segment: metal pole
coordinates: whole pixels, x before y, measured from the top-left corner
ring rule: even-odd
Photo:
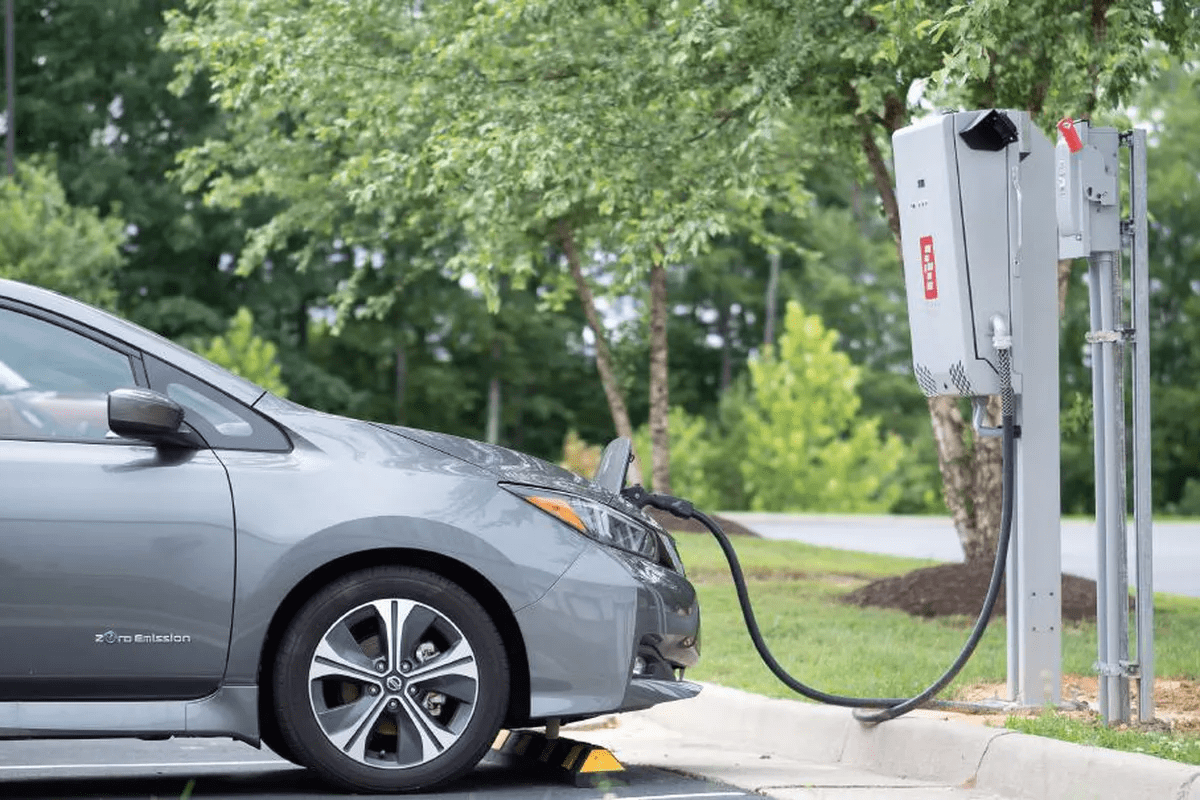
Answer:
[[[1118,448],[1121,441],[1118,395],[1120,384],[1117,375],[1122,366],[1115,341],[1107,337],[1100,342],[1104,370],[1101,400],[1101,416],[1107,448],[1103,474],[1097,478],[1105,483],[1105,572],[1098,578],[1104,582],[1106,627],[1098,632],[1105,640],[1105,660],[1100,662],[1101,680],[1107,691],[1107,722],[1127,722],[1129,718],[1129,681],[1122,668],[1128,661],[1127,645],[1128,583],[1125,567],[1124,521],[1125,517],[1123,470],[1124,452]],[[1114,309],[1114,295],[1119,289],[1115,252],[1104,251],[1093,254],[1093,261],[1098,274],[1101,326],[1098,332],[1103,337],[1117,329],[1119,309]]]
[[[1138,720],[1146,724],[1154,719],[1154,666],[1153,621],[1154,617],[1152,539],[1150,380],[1149,357],[1149,267],[1147,229],[1146,131],[1134,129],[1130,143],[1130,180],[1133,241],[1131,251],[1133,350],[1133,413],[1134,519],[1136,538],[1136,629],[1139,672]]]
[[[1131,716],[1130,693],[1131,685],[1129,627],[1129,573],[1127,519],[1129,507],[1127,485],[1127,423],[1125,403],[1125,389],[1127,364],[1126,347],[1123,338],[1118,338],[1111,346],[1111,377],[1114,385],[1112,402],[1114,427],[1110,432],[1114,438],[1110,452],[1118,493],[1115,499],[1116,513],[1110,535],[1115,534],[1114,553],[1120,554],[1115,560],[1117,593],[1108,599],[1119,606],[1117,622],[1113,627],[1117,643],[1117,663],[1120,668],[1119,685],[1122,714],[1119,721],[1128,722]],[[1111,278],[1113,314],[1111,331],[1124,331],[1128,326],[1120,250],[1113,254]],[[1119,152],[1114,152],[1114,171],[1119,171]]]
[[[1102,665],[1111,663],[1106,633],[1108,629],[1106,580],[1108,555],[1106,547],[1108,526],[1106,492],[1106,483],[1103,479],[1108,441],[1106,437],[1102,401],[1106,361],[1100,342],[1094,341],[1090,344],[1093,400],[1096,550],[1097,554],[1097,664]],[[1100,267],[1095,258],[1089,258],[1088,277],[1090,317],[1090,326],[1093,331],[1103,330],[1100,308]],[[1099,682],[1098,702],[1100,715],[1105,719],[1109,719],[1109,694],[1106,679],[1101,675]]]
[[[1026,706],[1057,704],[1061,698],[1061,531],[1057,261],[1058,232],[1055,224],[1055,176],[1053,147],[1031,135],[1030,151],[1009,162],[1010,190],[1009,218],[1019,221],[1010,227],[1010,289],[1012,301],[1013,369],[1021,384],[1016,398],[1015,421],[1022,431],[1016,442],[1015,548],[1011,563],[1015,580],[1009,582],[1008,610],[1017,619],[1016,639],[1008,644],[1017,661],[1016,699]]]
[[[11,177],[15,175],[15,34],[14,0],[6,0],[5,25],[5,81],[6,103],[6,165],[7,175]]]
[[[1021,563],[1021,537],[1013,535],[1010,539],[1009,550],[1005,570],[1006,635],[1007,647],[1007,699],[1016,702],[1023,702],[1020,677],[1022,660],[1021,645],[1022,615],[1024,608],[1018,577]]]

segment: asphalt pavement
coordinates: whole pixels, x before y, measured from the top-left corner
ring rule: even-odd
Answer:
[[[961,561],[964,557],[950,518],[934,517],[782,514],[722,512],[721,516],[735,520],[766,538],[795,540],[835,548],[946,561]],[[1152,526],[1153,579],[1155,591],[1200,597],[1200,524],[1191,522],[1157,521]],[[1065,519],[1061,523],[1062,569],[1064,573],[1095,579],[1097,574],[1097,553],[1095,527],[1092,521]],[[1129,526],[1128,561],[1131,577],[1135,566],[1133,533]]]
[[[439,792],[404,796],[414,800],[668,800],[714,800],[760,797],[782,800],[1200,800],[1200,768],[1141,755],[1086,747],[984,726],[954,713],[920,711],[873,727],[857,723],[848,710],[789,700],[771,699],[708,684],[698,697],[564,728],[562,735],[610,748],[627,769],[600,788],[576,788],[529,770],[486,760],[471,775]],[[232,741],[179,739],[164,741],[64,741],[0,742],[0,796],[24,800],[194,798],[258,798],[262,800],[302,800],[342,796],[323,787],[310,773],[263,751]]]
[[[302,800],[350,797],[325,787],[306,770],[281,759],[268,750],[259,750],[238,742],[219,739],[175,739],[164,741],[106,740],[0,742],[0,797],[24,800],[62,800],[66,798],[103,798],[107,800],[152,800],[173,798],[254,798],[258,800]],[[755,796],[744,789],[659,766],[633,764],[602,788],[579,788],[528,769],[503,763],[490,756],[467,777],[438,792],[389,796],[418,800],[592,800],[733,800]]]

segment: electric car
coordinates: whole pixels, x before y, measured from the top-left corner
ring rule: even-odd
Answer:
[[[8,280],[0,285],[0,738],[213,736],[266,745],[340,787],[364,792],[432,788],[474,768],[501,728],[563,722],[695,696],[699,688],[682,677],[698,658],[699,607],[670,535],[621,495],[630,452],[627,439],[612,442],[593,481],[518,452],[447,435],[332,416],[284,400],[127,321],[55,293]]]

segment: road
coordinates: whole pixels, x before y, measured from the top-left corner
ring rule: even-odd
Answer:
[[[257,798],[261,800],[307,800],[311,798],[349,797],[323,787],[310,773],[265,751],[225,739],[179,739],[155,742],[131,740],[25,741],[3,742],[0,748],[0,796],[29,800],[60,800],[64,798],[104,798],[108,800],[144,800],[185,797],[190,788],[190,798]],[[492,761],[490,756],[471,775],[446,789],[430,794],[382,795],[417,800],[600,800],[732,800],[757,796],[723,783],[710,782],[651,767],[628,766],[621,785],[600,788],[576,788],[538,774]]]
[[[722,513],[767,538],[796,540],[836,548],[949,561],[962,561],[962,553],[951,521],[947,518],[800,515],[745,513]],[[1200,597],[1200,522],[1156,522],[1153,527],[1154,591]],[[1062,520],[1062,568],[1064,573],[1095,579],[1097,571],[1094,523],[1090,521]],[[1129,562],[1131,574],[1135,564],[1132,536],[1130,525]]]

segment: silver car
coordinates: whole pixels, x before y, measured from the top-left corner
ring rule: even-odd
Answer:
[[[693,696],[699,689],[681,677],[698,659],[698,606],[670,535],[621,496],[630,447],[622,438],[610,445],[592,482],[518,452],[451,436],[330,416],[290,403],[131,323],[57,294],[15,282],[0,283],[0,738],[220,736],[265,745],[344,789],[382,791],[425,789],[463,775],[481,759],[500,728],[574,720]]]

